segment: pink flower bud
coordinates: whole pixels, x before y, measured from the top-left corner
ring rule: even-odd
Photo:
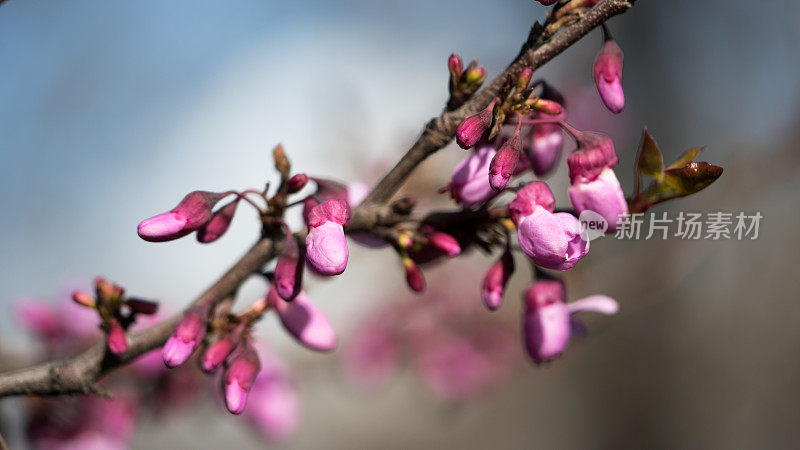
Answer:
[[[592,181],[586,181],[581,177],[577,177],[569,189],[569,197],[578,215],[587,210],[593,211],[603,217],[608,224],[607,233],[615,232],[621,218],[628,214],[628,205],[619,182],[612,168],[605,167],[597,178]]]
[[[176,207],[169,211],[142,221],[138,226],[138,234],[144,240],[152,242],[160,242],[172,240],[182,237],[198,229],[207,223],[212,217],[212,210],[215,204],[229,193],[215,193],[203,191],[193,191],[187,195]]]
[[[349,253],[343,227],[349,219],[349,207],[344,200],[332,199],[312,208],[308,218],[309,232],[306,238],[306,257],[310,264],[322,275],[339,275],[346,269]]]
[[[559,161],[563,146],[563,135],[560,126],[556,124],[541,124],[534,126],[529,136],[529,143],[525,148],[527,157],[535,174],[540,177],[552,171]],[[542,118],[540,113],[534,113],[534,119]]]
[[[457,255],[462,251],[457,240],[452,236],[443,232],[439,232],[430,227],[426,227],[426,235],[429,245],[445,253],[448,257],[453,257]]]
[[[96,308],[96,302],[95,298],[84,292],[80,291],[74,291],[71,297],[73,301],[77,304],[90,308]]]
[[[286,227],[287,234],[283,251],[276,264],[274,282],[277,292],[285,300],[290,301],[295,298],[302,288],[302,282],[303,268],[305,264],[305,255],[301,250],[290,230]]]
[[[623,67],[623,53],[620,48],[614,40],[609,38],[605,43],[595,59],[593,67],[593,73],[596,86],[602,100],[606,107],[615,114],[619,113],[623,110],[625,103],[624,93],[621,80]]]
[[[166,342],[163,349],[163,358],[166,366],[170,368],[176,367],[184,363],[191,355],[196,346],[201,342],[205,334],[208,314],[212,301],[206,301],[205,303],[190,308],[185,314],[182,320],[178,324],[174,333]]]
[[[331,351],[337,346],[337,336],[333,327],[327,318],[317,307],[312,304],[305,293],[301,291],[292,302],[287,302],[280,298],[273,286],[269,291],[267,297],[268,304],[276,310],[285,329],[299,342],[308,348],[319,351]]]
[[[223,377],[225,400],[227,408],[232,414],[240,414],[244,411],[247,401],[248,394],[260,369],[260,361],[258,356],[251,343],[247,342],[239,353],[234,356]]]
[[[461,57],[454,53],[449,56],[447,63],[449,72],[453,74],[456,78],[460,78],[463,70],[463,63]]]
[[[520,127],[518,126],[510,138],[504,143],[491,162],[489,170],[489,184],[494,191],[501,191],[506,185],[514,172],[520,158],[520,154],[522,149],[520,133]]]
[[[118,321],[114,320],[109,326],[107,341],[108,348],[114,355],[122,355],[127,349],[127,340],[125,331]]]
[[[507,249],[503,254],[500,259],[493,264],[487,271],[482,282],[481,294],[483,302],[488,309],[493,311],[499,308],[503,300],[503,296],[506,285],[515,268],[512,253]]]
[[[570,179],[573,184],[579,179],[591,181],[598,177],[605,167],[612,168],[617,165],[618,159],[615,152],[613,140],[605,134],[584,132],[577,137],[578,141],[578,146],[577,150],[567,156],[567,161]]]
[[[523,332],[526,351],[535,364],[539,364],[553,360],[560,356],[565,350],[570,338],[570,312],[564,301],[565,297],[564,288],[562,282],[553,280],[537,281],[524,292]]]
[[[244,323],[236,328],[233,332],[229,333],[219,340],[210,345],[206,350],[203,355],[201,363],[201,367],[203,371],[209,373],[213,371],[224,362],[235,349],[239,343],[244,327]]]
[[[406,278],[408,286],[415,292],[421,292],[425,290],[425,285],[426,285],[424,276],[422,272],[412,259],[408,258],[403,258],[403,265],[406,272]]]
[[[499,100],[498,98],[494,98],[485,109],[478,113],[465,119],[458,127],[456,131],[456,137],[457,143],[461,148],[468,149],[475,145],[492,124],[494,107]]]
[[[237,208],[240,198],[238,197],[215,212],[207,223],[197,230],[196,236],[199,243],[210,243],[215,241],[221,237],[228,229]]]
[[[467,156],[455,167],[449,187],[451,197],[464,208],[470,208],[492,198],[497,194],[486,181],[486,174],[489,170],[491,162],[497,152],[494,146],[486,144]]]
[[[301,190],[307,184],[308,180],[308,175],[300,173],[302,174],[297,174],[291,177],[287,182],[288,191],[290,194],[295,193]]]
[[[541,207],[550,212],[554,211],[555,203],[554,197],[549,187],[546,183],[539,181],[534,181],[526,185],[518,191],[515,199],[510,202],[508,207],[510,217],[518,226],[523,218],[532,214],[537,206]]]

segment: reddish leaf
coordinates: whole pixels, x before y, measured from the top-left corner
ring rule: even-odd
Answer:
[[[724,168],[704,162],[692,162],[681,168],[671,169],[664,171],[666,183],[675,190],[678,196],[684,196],[693,194],[700,191],[708,186],[721,176]]]
[[[705,150],[706,147],[699,147],[690,149],[684,152],[680,157],[667,167],[667,170],[681,168],[693,162],[700,153]]]

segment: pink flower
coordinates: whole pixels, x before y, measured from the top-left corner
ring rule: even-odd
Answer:
[[[184,363],[191,355],[195,348],[202,340],[205,334],[207,319],[210,307],[213,302],[209,300],[200,305],[192,307],[186,312],[183,318],[178,324],[174,333],[166,342],[163,349],[163,358],[166,366],[172,368],[176,367]]]
[[[606,41],[595,59],[593,67],[593,75],[597,89],[603,102],[608,109],[615,114],[619,113],[623,110],[625,103],[624,93],[621,80],[623,67],[623,52],[615,41],[606,35]]]
[[[606,314],[615,314],[619,308],[615,300],[603,295],[594,295],[567,305],[565,301],[565,290],[562,282],[557,280],[544,280],[535,283],[524,292],[524,302],[523,325],[525,349],[534,363],[539,364],[553,360],[560,356],[566,348],[572,333],[572,326],[571,315],[580,311],[591,311]]]
[[[560,158],[563,146],[563,138],[562,131],[559,125],[555,124],[541,124],[533,127],[530,137],[529,145],[525,147],[528,159],[531,163],[532,168],[535,174],[540,177],[545,175],[551,171],[557,164]],[[540,118],[539,113],[535,113],[534,118]]]
[[[349,378],[363,387],[374,388],[384,385],[397,369],[398,359],[398,346],[392,334],[392,319],[384,315],[379,316],[365,323],[354,332],[344,353],[344,369]]]
[[[607,232],[614,232],[617,228],[620,218],[628,213],[628,205],[621,187],[612,169],[616,165],[618,160],[614,150],[613,142],[608,136],[590,133],[584,133],[579,142],[579,149],[571,154],[567,158],[569,173],[572,184],[569,190],[569,196],[577,214],[590,210],[602,216],[608,224]]]
[[[466,157],[455,167],[449,187],[451,197],[464,208],[469,208],[482,203],[497,195],[486,180],[486,174],[497,151],[493,145],[487,143],[478,147],[475,151]]]
[[[210,243],[215,241],[221,237],[228,229],[237,208],[240,198],[238,197],[215,212],[207,223],[197,230],[196,236],[199,243]]]
[[[248,394],[260,369],[260,361],[258,355],[250,342],[246,342],[238,353],[234,355],[223,377],[223,383],[225,398],[225,402],[228,409],[232,414],[241,414],[244,410],[247,403]]]
[[[461,148],[468,149],[475,145],[492,124],[494,107],[499,102],[499,98],[494,98],[485,109],[478,113],[465,119],[458,127],[456,131],[456,139],[457,143]]]
[[[48,340],[54,339],[62,335],[65,331],[60,319],[62,318],[53,307],[47,305],[43,302],[31,299],[19,300],[15,305],[15,318],[27,329]]]
[[[494,368],[494,363],[489,357],[468,341],[460,338],[444,336],[435,336],[419,356],[418,365],[422,379],[426,386],[438,396],[447,400],[466,400],[484,391],[495,379],[496,372]]]
[[[514,263],[512,253],[507,249],[503,254],[500,259],[493,264],[487,271],[483,279],[481,291],[481,295],[483,302],[488,309],[495,310],[499,308],[503,300],[503,296],[506,285],[514,270]]]
[[[239,343],[244,329],[244,323],[236,327],[233,332],[227,334],[222,338],[210,345],[206,350],[203,355],[201,363],[201,367],[203,371],[209,373],[213,371],[222,364],[235,349]]]
[[[261,434],[269,440],[275,442],[284,442],[295,433],[300,419],[300,405],[298,397],[291,383],[287,369],[273,358],[262,358],[262,369],[256,378],[249,393],[249,407],[245,413],[249,420]]]
[[[301,250],[290,230],[286,227],[286,237],[284,249],[276,263],[274,283],[278,294],[285,300],[290,301],[296,297],[302,288],[302,280],[303,270],[305,263],[305,255]]]
[[[339,275],[345,270],[349,253],[343,227],[349,219],[349,206],[345,201],[338,199],[330,199],[316,206],[311,210],[308,218],[309,232],[306,238],[306,257],[311,265],[322,275]]]
[[[622,217],[626,216],[628,212],[628,205],[619,182],[613,170],[606,167],[594,181],[575,181],[569,189],[569,197],[578,214],[590,210],[602,216],[608,224],[607,233],[615,232]]]
[[[312,304],[306,294],[302,290],[291,303],[284,301],[277,293],[274,287],[271,287],[267,295],[267,304],[276,310],[283,326],[296,340],[308,348],[319,351],[331,351],[337,346],[337,335],[330,322],[327,318],[317,307]]]
[[[588,236],[576,217],[568,213],[553,213],[554,204],[551,191],[544,182],[535,181],[522,188],[515,199],[509,205],[509,212],[513,221],[517,224],[519,244],[523,251],[539,266],[562,271],[570,269],[583,257],[588,253],[589,247]]]
[[[307,183],[309,178],[306,174],[297,174],[291,177],[287,182],[288,193],[295,193],[301,190]]]
[[[142,221],[138,226],[137,232],[142,239],[152,242],[160,242],[172,240],[182,237],[200,228],[212,219],[212,210],[215,204],[230,193],[217,193],[202,191],[193,191],[187,195],[176,207],[169,211]]]
[[[426,227],[426,236],[429,245],[439,250],[448,256],[453,257],[461,253],[461,249],[459,243],[454,237],[449,234],[437,231],[431,227]]]
[[[412,258],[403,258],[402,262],[406,273],[406,281],[411,290],[418,293],[424,291],[426,285],[424,275]]]
[[[522,147],[520,133],[520,128],[518,125],[511,137],[503,144],[490,163],[489,172],[489,184],[494,191],[501,191],[506,185],[514,172],[520,157]]]

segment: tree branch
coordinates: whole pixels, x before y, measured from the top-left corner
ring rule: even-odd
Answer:
[[[417,166],[429,156],[445,146],[452,139],[459,122],[484,108],[499,92],[507,77],[515,77],[523,67],[539,68],[605,21],[631,8],[632,2],[620,0],[604,0],[575,22],[552,35],[542,25],[535,24],[528,39],[515,60],[486,87],[457,110],[444,112],[427,123],[421,136],[399,161],[373,188],[363,203],[353,211],[348,230],[373,230],[387,214],[387,203]],[[176,314],[160,324],[128,336],[128,349],[123,355],[115,356],[106,351],[105,341],[96,344],[77,356],[0,374],[0,397],[15,395],[56,395],[94,393],[108,395],[95,381],[107,373],[133,360],[146,352],[162,346],[174,330],[183,314]],[[191,306],[210,298],[221,299],[234,295],[238,288],[249,276],[260,271],[265,264],[278,255],[282,247],[280,236],[267,235],[258,240],[249,251],[214,284],[194,300]]]
[[[586,13],[581,19],[563,29],[551,37],[540,24],[534,24],[529,37],[516,59],[487,86],[474,97],[455,111],[445,111],[439,116],[428,122],[422,134],[395,166],[375,185],[360,207],[355,211],[351,220],[355,227],[369,228],[371,216],[375,218],[376,214],[369,214],[370,210],[391,198],[416,167],[425,159],[446,145],[451,141],[460,122],[484,108],[500,91],[508,76],[515,78],[524,67],[529,67],[535,71],[572,45],[596,27],[613,17],[624,12],[632,6],[632,2],[621,0],[605,0]]]

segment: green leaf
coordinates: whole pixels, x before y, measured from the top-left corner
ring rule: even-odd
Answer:
[[[706,147],[699,147],[690,149],[684,152],[680,157],[667,167],[667,170],[681,168],[693,162],[700,153],[705,150]]]
[[[676,191],[677,196],[685,196],[693,194],[707,187],[720,177],[723,171],[722,167],[717,166],[704,162],[692,162],[680,168],[669,169],[664,172],[664,181],[672,188]]]
[[[646,128],[645,127],[637,163],[637,169],[639,173],[655,178],[660,178],[663,170],[663,156],[657,144]]]

